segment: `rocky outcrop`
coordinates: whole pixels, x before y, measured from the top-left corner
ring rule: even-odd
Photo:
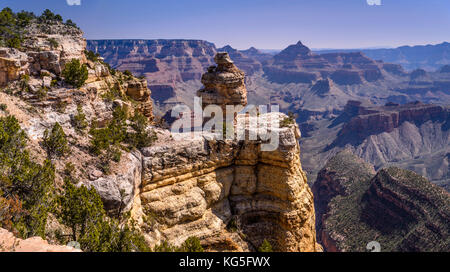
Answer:
[[[86,59],[83,53],[86,47],[86,41],[83,37],[83,32],[77,28],[58,23],[51,25],[46,25],[32,24],[28,27],[23,46],[29,57],[30,67],[30,73],[33,74],[38,75],[41,70],[47,70],[58,75],[60,74],[66,63],[67,63],[73,59],[80,59],[82,63],[86,63]]]
[[[153,120],[153,107],[151,99],[151,92],[147,86],[147,81],[144,79],[132,79],[127,81],[125,87],[125,91],[126,95],[130,97],[135,101],[142,102],[138,106],[138,110],[143,113],[143,115],[147,117],[151,120]]]
[[[17,238],[10,232],[4,229],[0,228],[0,252],[81,252],[81,250],[71,247],[67,246],[51,245],[40,237],[34,237],[24,240]]]
[[[349,151],[343,151],[332,158],[320,172],[313,186],[316,210],[318,239],[327,251],[366,251],[366,245],[373,240],[381,244],[381,251],[449,251],[449,220],[450,194],[413,172],[393,167],[381,170],[376,175],[372,166],[364,162]]]
[[[240,71],[234,64],[227,53],[217,53],[214,59],[217,65],[218,66],[210,66],[207,72],[202,77],[203,88],[197,92],[197,95],[202,98],[203,107],[213,104],[222,106],[225,114],[225,105],[247,105],[247,93],[244,81],[245,76],[244,72]]]
[[[15,49],[9,48],[0,48],[0,87],[6,86],[8,82],[14,81],[19,79],[23,75],[27,74],[28,70],[28,56],[25,54]]]
[[[257,249],[266,238],[277,251],[318,251],[315,241],[313,199],[300,163],[298,142],[299,132],[296,126],[280,129],[280,145],[274,152],[261,151],[261,141],[239,141],[228,140],[224,141],[208,140],[207,135],[191,138],[189,133],[183,141],[173,141],[161,140],[164,142],[142,150],[144,167],[140,200],[145,217],[151,216],[156,222],[152,231],[148,233],[148,239],[154,243],[166,239],[175,244],[180,244],[190,236],[200,237],[204,246],[213,250],[219,247],[228,250]],[[278,118],[283,119],[282,113]]]
[[[92,171],[89,176],[89,180],[84,182],[86,185],[94,187],[102,198],[106,210],[115,215],[124,212],[131,211],[135,196],[139,193],[139,188],[141,184],[142,166],[142,160],[141,153],[137,151],[129,153],[125,154],[117,167],[118,171],[112,175],[105,176],[104,178],[102,173],[97,170]]]

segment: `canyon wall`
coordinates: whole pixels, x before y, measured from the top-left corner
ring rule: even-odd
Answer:
[[[393,167],[383,169],[376,173],[371,165],[364,162],[346,149],[333,157],[319,173],[316,181],[313,186],[316,210],[318,239],[326,251],[366,251],[366,245],[373,241],[380,243],[382,251],[449,251],[449,217],[450,197],[449,193],[413,172]]]

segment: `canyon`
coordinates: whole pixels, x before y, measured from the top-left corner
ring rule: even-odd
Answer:
[[[449,250],[449,240],[448,231],[450,195],[446,191],[413,172],[394,167],[382,169],[376,173],[372,165],[366,163],[348,150],[344,150],[329,160],[325,167],[320,171],[313,187],[316,208],[318,240],[323,246],[326,251],[334,252],[339,251],[364,251],[368,250],[367,246],[373,241],[379,243],[382,251],[403,251],[436,252]]]
[[[151,123],[154,119],[151,93],[146,81],[110,68],[101,57],[95,59],[85,54],[84,47],[86,43],[81,31],[73,27],[55,22],[41,31],[31,31],[40,28],[31,23],[24,49],[1,48],[5,62],[15,64],[5,66],[8,76],[2,77],[2,90],[0,100],[6,109],[0,116],[14,115],[29,139],[28,146],[34,160],[43,161],[45,157],[42,143],[45,130],[57,122],[68,137],[70,156],[52,160],[55,170],[55,187],[61,191],[67,163],[72,165],[77,187],[84,186],[95,189],[100,197],[109,216],[113,217],[129,212],[132,221],[145,237],[146,243],[153,248],[163,243],[179,246],[189,237],[197,237],[207,251],[256,251],[264,241],[268,241],[276,251],[321,251],[321,246],[316,243],[315,220],[313,197],[300,161],[299,128],[295,122],[283,127],[275,128],[280,136],[280,145],[274,151],[264,151],[260,149],[266,140],[217,140],[215,135],[207,132],[193,136],[189,133],[176,135],[154,123],[144,129],[155,136],[151,146],[139,148],[121,148],[120,161],[110,161],[108,171],[103,168],[101,158],[90,151],[92,135],[78,132],[74,124],[74,118],[80,111],[84,113],[87,123],[103,129],[112,122],[117,108],[122,108],[128,117],[139,111]],[[198,89],[206,106],[210,103],[222,105],[231,102],[237,105],[247,105],[247,92],[244,80],[245,74],[234,65],[228,54],[216,54],[215,61],[198,69],[205,86]],[[54,233],[67,233],[67,229],[56,218],[50,217],[45,242],[33,237],[33,246],[14,248],[2,246],[1,250],[64,251],[65,247],[47,247],[47,243],[54,244],[59,243]],[[76,88],[58,79],[67,64],[67,58],[79,60],[87,69],[87,79],[80,88]],[[260,114],[257,120],[277,119],[281,121],[287,118],[283,113]],[[10,234],[1,233],[1,244],[9,245]],[[248,127],[240,128],[235,124],[235,130],[242,129],[247,131],[255,128]],[[204,49],[200,49],[192,55],[205,54]],[[55,39],[57,46],[50,44],[49,39]],[[45,96],[38,93],[45,87]],[[181,77],[198,75],[180,74]]]
[[[168,75],[174,69],[178,71],[172,59],[176,59],[176,63],[198,63],[190,59],[197,58],[191,53],[200,46],[203,53],[198,60],[204,63],[203,70],[212,62],[215,52],[227,52],[232,56],[235,65],[246,73],[245,82],[248,93],[248,103],[257,105],[278,104],[283,112],[296,114],[298,123],[303,136],[300,141],[305,150],[302,154],[302,161],[310,182],[313,183],[318,172],[330,158],[346,145],[350,146],[368,162],[375,164],[377,169],[389,165],[394,165],[412,170],[445,187],[449,183],[448,172],[448,152],[449,144],[446,118],[450,101],[450,75],[445,68],[445,59],[440,70],[433,72],[418,69],[408,72],[398,63],[389,63],[369,58],[364,52],[314,52],[301,42],[291,45],[275,54],[264,53],[254,48],[246,50],[237,50],[229,46],[217,49],[211,42],[183,40],[183,46],[176,46],[166,55],[152,57],[168,65],[164,67],[161,62],[159,72],[148,71],[145,76],[152,91],[152,97],[155,103],[155,114],[162,116],[171,124],[170,109],[177,104],[192,106],[194,96],[202,84],[198,65],[189,66],[191,73],[199,76],[183,80],[180,76],[169,85],[160,80],[159,73],[165,70]],[[112,56],[107,50],[112,49],[116,53],[109,59],[113,64],[130,61],[139,64],[138,53],[146,50],[141,44],[158,42],[156,41],[88,41],[88,48],[106,56]],[[376,114],[361,116],[350,121],[349,111],[353,102],[348,101],[358,101],[373,108],[378,107]],[[408,117],[407,123],[400,120],[399,125],[393,126],[391,115],[397,104],[408,114],[409,108],[418,114]],[[434,119],[434,110],[440,111],[439,121]],[[369,133],[362,129],[367,128],[376,130]],[[173,53],[175,48],[181,49],[178,53]],[[428,104],[419,106],[416,101]],[[186,71],[187,65],[183,65],[182,71]],[[98,47],[109,43],[109,47]],[[374,121],[362,125],[369,119]],[[422,113],[415,108],[422,108]],[[367,135],[353,136],[362,133]]]
[[[143,237],[145,244],[155,251],[182,247],[187,240],[194,237],[205,251],[255,252],[268,243],[275,252],[365,251],[371,241],[380,242],[383,251],[448,251],[450,243],[448,230],[450,199],[448,192],[450,185],[449,157],[450,151],[450,71],[446,65],[434,72],[418,69],[406,72],[401,65],[372,59],[361,52],[339,52],[315,53],[300,41],[272,55],[253,48],[239,51],[228,45],[217,49],[213,43],[199,40],[106,40],[86,41],[81,30],[74,25],[52,20],[46,22],[33,18],[27,26],[20,48],[0,47],[0,119],[15,117],[26,138],[27,151],[34,162],[52,164],[55,179],[51,185],[61,195],[68,179],[77,188],[90,188],[97,194],[109,220],[122,219]],[[208,132],[170,131],[166,126],[185,117],[191,122],[193,117],[182,113],[172,117],[173,106],[181,104],[192,106],[194,95],[202,98],[202,109],[218,104],[226,113],[226,105],[238,106],[278,104],[282,112],[258,112],[255,117],[244,111],[237,112],[233,121]],[[69,228],[51,211],[45,220],[45,233],[38,237],[17,237],[19,232],[7,219],[0,217],[0,251],[81,251],[72,247],[59,245],[62,237],[71,236]],[[147,137],[144,145],[132,145],[123,140],[104,152],[95,153],[96,132],[103,132],[121,119],[124,139],[137,134],[139,129]],[[65,135],[70,154],[57,158],[51,158],[45,145],[47,134],[57,123]],[[77,87],[70,83],[64,70],[75,61],[86,73],[86,79]],[[274,132],[280,143],[269,151],[264,148]],[[227,138],[229,129],[232,135],[257,135],[257,138]],[[80,131],[77,121],[82,114],[86,131]],[[0,190],[0,201],[8,200],[9,195]],[[141,126],[133,119],[143,116]],[[105,138],[116,136],[114,131]]]

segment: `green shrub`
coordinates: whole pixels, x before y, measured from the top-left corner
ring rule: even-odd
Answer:
[[[30,24],[31,21],[36,18],[36,17],[33,12],[21,11],[16,14],[17,20],[16,24],[20,27],[23,28]]]
[[[100,197],[94,188],[89,189],[85,186],[77,187],[73,184],[71,178],[64,178],[64,191],[62,195],[58,196],[58,202],[59,208],[58,215],[62,223],[71,228],[72,233],[71,233],[73,241],[79,241],[80,236],[84,236],[91,225],[95,225],[99,223],[98,221],[102,220],[105,214],[102,201]]]
[[[263,243],[261,245],[258,249],[259,252],[273,252],[272,247],[271,245],[267,239],[264,239]]]
[[[78,28],[78,27],[72,20],[68,19],[65,24],[68,26],[76,28]]]
[[[60,14],[55,14],[51,11],[48,9],[47,9],[43,11],[42,15],[38,18],[40,22],[47,23],[54,21],[58,22],[62,22],[63,20]]]
[[[128,77],[133,77],[133,75],[129,70],[125,70],[124,72],[123,70],[123,74]]]
[[[72,240],[80,242],[81,250],[91,252],[118,252],[141,251],[151,251],[143,237],[134,227],[134,222],[121,224],[115,219],[107,218],[101,199],[94,187],[89,189],[85,186],[76,187],[71,179],[65,177],[64,191],[58,198],[59,209],[57,214],[62,223],[70,227]],[[129,215],[124,219],[129,220]]]
[[[49,211],[51,210],[53,203],[53,188],[55,176],[55,169],[51,162],[47,160],[41,165],[32,161],[26,147],[26,134],[21,128],[16,118],[12,116],[0,117],[0,196],[10,201],[17,199],[21,202],[21,212],[11,219],[14,230],[19,233],[22,238],[26,238],[37,235],[43,237],[45,233],[45,227]]]
[[[16,35],[6,40],[6,46],[12,48],[20,49],[21,47],[22,42],[22,38],[20,36]]]
[[[290,112],[288,113],[288,117],[284,118],[280,123],[280,127],[288,127],[293,124],[295,124],[296,120],[296,115],[294,113]]]
[[[2,111],[6,111],[7,109],[7,105],[3,103],[1,104],[0,105],[0,110]]]
[[[50,45],[53,49],[56,49],[59,45],[58,41],[57,40],[53,38],[49,38],[48,41]]]
[[[106,101],[112,102],[114,100],[119,98],[120,99],[125,100],[127,99],[122,93],[119,89],[112,87],[114,88],[109,88],[106,92],[101,95],[102,98]]]
[[[109,123],[107,127],[98,129],[94,126],[91,130],[90,133],[93,137],[91,141],[91,151],[95,154],[100,155],[101,152],[110,148],[111,147],[118,147],[126,138],[126,123],[127,115],[125,111],[122,107],[119,106],[114,109],[113,114],[113,119]]]
[[[177,250],[177,248],[166,241],[162,241],[160,244],[156,245],[153,249],[154,252],[176,252]]]
[[[48,91],[47,87],[41,87],[41,89],[40,87],[36,93],[37,97],[39,100],[43,100],[46,96],[47,98]]]
[[[189,237],[181,246],[178,251],[183,252],[203,252],[204,250],[202,246],[201,247],[200,239],[196,237]]]
[[[88,123],[86,119],[86,115],[84,114],[81,104],[77,105],[77,114],[74,116],[73,117],[72,122],[75,129],[78,133],[83,134],[87,127],[88,127]]]
[[[86,56],[87,59],[93,62],[97,62],[99,57],[100,57],[100,54],[96,53],[93,53],[95,52],[89,50],[85,50],[84,52]]]
[[[16,14],[9,8],[4,8],[0,13],[0,46],[5,46],[15,48],[20,48],[22,41],[22,37],[24,33],[24,29],[31,21],[35,17],[33,13],[23,11]]]
[[[47,152],[48,157],[50,158],[55,155],[59,157],[63,156],[64,155],[69,151],[68,144],[65,133],[64,132],[61,126],[58,122],[57,123],[56,121],[50,133],[47,128],[44,132],[43,145]]]
[[[65,82],[77,88],[79,88],[84,85],[84,84],[88,77],[88,72],[87,68],[85,64],[81,65],[80,61],[77,59],[72,59],[71,62],[67,63],[65,67],[62,72]]]
[[[132,147],[140,149],[141,148],[150,146],[153,142],[157,140],[156,132],[152,131],[147,131],[147,127],[149,123],[147,118],[139,112],[136,111],[134,115],[130,120],[132,124],[130,124],[134,131],[127,134],[127,141]]]

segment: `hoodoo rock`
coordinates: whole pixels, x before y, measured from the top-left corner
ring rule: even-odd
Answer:
[[[196,93],[202,98],[203,107],[213,104],[222,106],[225,111],[225,105],[247,105],[247,92],[244,81],[245,77],[245,74],[235,66],[227,53],[217,53],[214,59],[217,65],[208,67],[208,72],[203,75],[201,81],[205,86]]]

